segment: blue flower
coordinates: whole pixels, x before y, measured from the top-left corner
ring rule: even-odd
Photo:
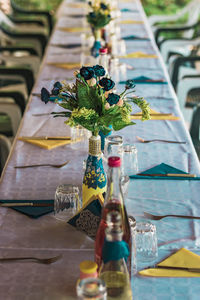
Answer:
[[[58,95],[60,92],[61,87],[62,89],[62,84],[61,83],[57,81],[57,82],[54,83],[54,86],[51,92],[53,95]]]
[[[100,86],[103,87],[104,90],[107,91],[111,90],[115,85],[114,81],[110,80],[112,79],[106,78],[105,77],[103,78],[99,81]]]
[[[112,93],[111,92],[108,96],[107,101],[110,105],[111,106],[118,103],[118,102],[120,98],[120,96],[116,94]]]
[[[47,89],[43,87],[41,90],[41,99],[44,103],[45,102],[46,105],[50,100],[50,94]]]
[[[104,76],[106,72],[105,73],[105,69],[101,66],[99,65],[95,65],[94,67],[93,65],[93,69],[96,76],[99,77]]]
[[[86,80],[88,80],[94,77],[95,77],[95,75],[94,71],[92,67],[83,67],[80,69],[80,73],[82,77]]]
[[[103,10],[107,10],[108,8],[108,6],[103,3],[100,3],[100,8]]]
[[[89,15],[91,18],[96,18],[96,13],[94,12],[90,12]]]
[[[126,83],[125,87],[126,89],[130,89],[135,87],[134,81],[132,80],[127,80]]]

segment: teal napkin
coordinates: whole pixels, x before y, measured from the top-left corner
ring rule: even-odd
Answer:
[[[50,213],[54,211],[54,200],[33,200],[35,201],[27,200],[0,200],[0,203],[10,203],[8,202],[17,203],[33,203],[31,202],[38,203],[47,203],[52,205],[50,206],[39,207],[35,206],[27,206],[21,207],[15,206],[9,208],[11,208],[28,216],[33,218],[37,218],[46,214]]]
[[[167,82],[161,79],[159,80],[160,79],[156,80],[152,79],[145,76],[141,76],[131,79],[135,82],[133,83],[140,84],[167,84]],[[126,84],[126,81],[121,81],[118,83],[122,84]]]
[[[162,163],[158,165],[145,171],[139,174],[166,174],[170,173],[174,174],[189,174],[179,169],[173,167],[164,163]],[[171,180],[200,180],[200,177],[170,177],[154,176],[150,176],[130,175],[132,176],[128,176],[132,179],[154,179]]]
[[[138,10],[136,9],[123,8],[119,11],[124,12],[138,12]]]
[[[127,36],[121,38],[124,40],[128,40],[126,41],[132,40],[147,41],[151,40],[150,39],[145,37],[141,37],[134,35],[131,35]]]

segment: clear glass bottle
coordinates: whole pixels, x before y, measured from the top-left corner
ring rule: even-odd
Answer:
[[[108,56],[108,48],[104,47],[106,48],[101,48],[99,51],[99,65],[100,65],[105,68],[106,74],[104,75],[108,75],[108,59],[109,61]]]
[[[107,299],[110,300],[114,299],[123,300],[132,300],[132,293],[129,275],[125,261],[127,257],[128,253],[128,245],[121,240],[123,235],[121,217],[119,211],[112,211],[107,214],[107,219],[106,237],[103,248],[103,262],[100,271],[99,277],[105,282],[107,290]]]
[[[101,219],[99,227],[97,231],[95,242],[95,260],[99,268],[102,263],[102,250],[104,242],[105,236],[105,231],[107,227],[107,221],[106,223],[107,214],[112,211],[118,211],[121,217],[122,227],[123,234],[122,239],[129,245],[130,253],[127,264],[130,275],[131,273],[131,231],[126,210],[124,203],[123,196],[121,188],[121,170],[120,172],[121,161],[120,157],[114,156],[108,157],[108,177],[107,190],[103,208],[102,211]]]
[[[77,299],[80,300],[105,300],[107,299],[107,295],[105,283],[100,279],[98,278],[86,278],[82,280],[81,280],[77,286],[77,290],[76,288],[77,294]]]

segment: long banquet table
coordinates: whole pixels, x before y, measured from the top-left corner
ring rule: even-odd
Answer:
[[[64,258],[51,265],[45,265],[33,263],[23,263],[1,264],[0,299],[52,300],[57,299],[75,299],[75,289],[76,281],[79,275],[79,263],[86,259],[94,259],[94,242],[85,235],[64,222],[57,221],[52,212],[37,219],[31,218],[10,208],[0,207],[0,257],[24,255],[43,257],[52,256],[62,253]],[[189,135],[184,123],[177,99],[171,85],[161,57],[155,43],[141,4],[139,0],[128,1],[123,0],[119,4],[121,11],[121,37],[135,35],[140,38],[126,41],[126,52],[141,52],[154,57],[121,58],[120,62],[128,64],[129,68],[127,74],[128,79],[144,76],[154,79],[164,79],[168,84],[139,83],[136,87],[136,95],[145,97],[153,109],[162,112],[169,112],[180,117],[180,120],[152,120],[144,122],[136,120],[136,125],[123,129],[118,133],[124,137],[125,143],[135,144],[138,150],[139,172],[148,169],[163,162],[187,172],[196,174],[200,177],[200,166]],[[53,200],[56,186],[62,183],[69,183],[81,185],[82,177],[83,161],[87,156],[87,140],[78,143],[47,150],[38,147],[18,140],[18,136],[55,136],[70,135],[70,129],[64,123],[62,118],[53,119],[50,115],[37,117],[32,114],[43,113],[62,110],[53,103],[44,104],[37,96],[32,96],[28,104],[10,155],[1,179],[0,190],[0,199],[9,201],[14,200]],[[140,220],[144,211],[158,214],[175,213],[193,215],[200,215],[199,197],[200,193],[200,182],[185,180],[160,180],[139,179],[130,181],[126,205],[128,212]],[[39,93],[42,87],[50,88],[56,80],[70,79],[73,75],[74,70],[67,70],[50,65],[49,62],[81,62],[81,47],[68,49],[54,46],[57,44],[72,44],[81,42],[81,33],[68,32],[62,31],[59,27],[81,27],[83,20],[72,15],[82,14],[86,11],[84,2],[72,2],[64,0],[57,12],[57,23],[46,51],[38,79],[34,87],[33,93]],[[131,280],[134,299],[142,300],[149,299],[199,299],[200,287],[198,278],[158,278],[135,275]],[[156,222],[159,248],[157,262],[179,249],[184,247],[200,255],[200,222],[196,220],[168,218]],[[14,166],[38,163],[61,163],[66,160],[71,160],[68,165],[60,169],[42,167],[29,169],[15,169]],[[138,141],[136,135],[146,139],[160,138],[165,139],[186,141],[186,144],[174,144],[158,142],[145,144]],[[122,90],[122,85],[118,85],[118,90]]]

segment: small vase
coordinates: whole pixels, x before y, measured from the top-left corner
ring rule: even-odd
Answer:
[[[98,28],[98,30],[96,29],[92,29],[93,34],[95,39],[94,43],[91,49],[91,55],[96,58],[99,56],[99,51],[101,47],[101,32]]]
[[[89,140],[89,154],[86,163],[86,168],[83,180],[82,189],[82,201],[83,205],[93,196],[102,193],[106,192],[106,188],[107,184],[106,176],[104,171],[103,166],[101,154],[101,140],[100,136],[91,136]]]

